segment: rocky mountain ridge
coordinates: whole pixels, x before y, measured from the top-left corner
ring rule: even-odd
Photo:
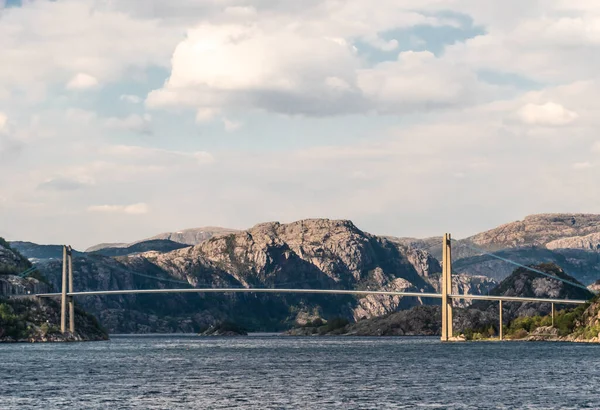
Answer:
[[[95,253],[74,257],[75,288],[79,290],[96,289],[126,289],[164,287],[279,287],[407,290],[433,293],[439,278],[439,263],[422,252],[403,247],[360,230],[349,221],[315,219],[295,222],[290,224],[264,223],[245,231],[213,238],[198,245],[167,252],[149,252],[123,257],[111,258]],[[172,294],[82,298],[82,305],[97,315],[108,330],[121,332],[168,331],[188,331],[228,319],[241,321],[252,329],[275,329],[284,327],[304,316],[317,315],[326,317],[336,315],[355,319],[377,315],[433,301],[385,296],[358,298],[350,296],[314,295],[224,295]],[[40,269],[56,287],[60,281],[60,260],[48,260],[39,264]]]
[[[402,290],[434,292],[440,289],[441,237],[427,239],[380,237],[363,232],[349,221],[335,221],[324,219],[311,219],[285,224],[275,222],[259,224],[245,231],[215,233],[209,240],[194,236],[200,244],[174,249],[146,244],[174,244],[169,238],[136,243],[136,249],[116,248],[106,250],[119,257],[106,257],[97,252],[78,254],[76,258],[76,288],[80,290],[166,287],[253,287],[302,287]],[[128,332],[173,331],[191,331],[225,320],[249,321],[251,329],[274,329],[310,317],[338,315],[354,320],[372,317],[436,301],[385,296],[349,297],[278,295],[173,295],[166,296],[146,295],[114,297],[88,297],[85,307],[91,309],[111,331]],[[600,216],[577,214],[548,214],[532,216],[453,243],[453,293],[488,293],[497,283],[511,274],[514,266],[477,251],[474,247],[491,250],[501,248],[497,255],[526,264],[554,262],[576,278],[588,284],[600,278],[600,253],[582,246],[566,250],[558,241],[593,240]],[[56,289],[60,280],[60,260],[38,260],[38,264]]]
[[[294,335],[330,334],[368,336],[398,336],[419,335],[432,336],[441,334],[441,306],[417,306],[409,309],[358,321],[330,331],[322,331],[322,321],[318,321],[320,328],[316,329],[309,325],[296,328],[287,333]],[[490,291],[490,295],[589,300],[595,297],[592,293],[584,289],[562,282],[559,278],[576,283],[576,279],[565,274],[558,266],[551,264],[543,264],[532,267],[551,276],[547,277],[520,267],[496,287]],[[453,325],[456,335],[466,332],[488,332],[490,328],[497,334],[499,327],[499,302],[483,301],[476,301],[468,308],[461,308],[455,302]],[[518,302],[505,302],[503,309],[503,321],[505,325],[518,318],[547,315],[551,308],[548,303]],[[587,322],[589,326],[596,326],[600,333],[600,316],[598,308]],[[573,306],[557,305],[557,309],[569,308]]]
[[[124,248],[133,247],[141,243],[155,241],[170,241],[185,245],[197,245],[211,238],[239,232],[238,230],[226,228],[209,226],[203,227],[186,229],[174,232],[169,232],[163,233],[144,239],[128,243],[103,243],[92,246],[86,249],[85,252],[93,252],[102,250],[108,248]]]

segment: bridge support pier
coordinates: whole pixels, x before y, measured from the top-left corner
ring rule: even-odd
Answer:
[[[503,339],[503,302],[501,299],[499,302],[499,340],[502,341]]]
[[[453,337],[453,320],[452,299],[450,296],[452,293],[452,268],[451,245],[451,234],[445,234],[443,240],[442,251],[442,279],[441,283],[442,303],[442,330],[441,341],[450,341]]]
[[[555,305],[552,301],[551,306],[551,318],[552,322],[551,325],[554,329],[555,319]]]
[[[72,254],[72,250],[71,246],[68,246],[68,253],[67,251],[68,259],[68,292],[71,293],[73,292],[73,269]],[[68,296],[69,312],[69,331],[73,334],[75,331],[75,316],[74,301],[73,296]]]

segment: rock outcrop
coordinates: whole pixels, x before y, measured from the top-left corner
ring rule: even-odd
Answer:
[[[76,307],[75,312],[75,333],[68,332],[64,335],[60,331],[60,304],[52,299],[20,298],[18,299],[0,299],[0,342],[55,342],[78,341],[95,341],[108,339],[108,334],[98,323],[95,318],[84,311]]]
[[[0,238],[0,275],[13,275],[18,274],[32,267],[31,263],[16,250],[11,247],[3,238]]]
[[[525,217],[523,221],[518,221],[506,224],[494,229],[467,238],[470,242],[489,250],[493,250],[526,246],[539,246],[543,247],[548,243],[559,239],[587,235],[600,232],[600,215],[594,214],[538,214]]]
[[[539,263],[543,261],[557,264],[570,274],[585,284],[593,283],[600,278],[600,214],[540,214],[527,216],[521,221],[512,222],[461,240],[453,241],[453,267],[457,273],[464,273],[471,276],[486,276],[499,281],[510,275],[514,266],[485,254],[483,252],[493,252],[502,257],[526,265]],[[422,239],[411,238],[391,238],[393,241],[426,251],[437,259],[441,259],[441,237]]]
[[[349,221],[315,219],[300,221],[289,224],[271,223],[260,224],[246,231],[212,238],[197,245],[168,252],[146,252],[126,257],[108,258],[97,253],[80,255],[74,258],[75,286],[76,290],[188,287],[281,287],[306,288],[408,290],[418,292],[435,292],[434,283],[439,282],[439,263],[428,255],[361,231]],[[168,295],[93,296],[81,298],[82,306],[94,313],[111,332],[187,331],[199,329],[223,320],[231,320],[243,324],[253,330],[278,330],[306,317],[330,317],[339,316],[355,319],[375,316],[434,301],[389,296],[357,298],[349,295],[275,294],[172,294]],[[59,260],[48,260],[37,264],[58,290],[61,267]]]
[[[596,232],[591,234],[583,236],[577,236],[559,239],[549,242],[545,245],[547,249],[578,249],[588,251],[596,252],[600,252],[600,232]]]

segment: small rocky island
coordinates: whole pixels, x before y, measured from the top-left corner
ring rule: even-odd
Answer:
[[[242,327],[233,322],[228,321],[224,321],[211,326],[204,330],[199,333],[200,336],[223,336],[227,337],[236,336],[245,336],[249,333]]]

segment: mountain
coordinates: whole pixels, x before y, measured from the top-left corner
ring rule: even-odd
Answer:
[[[196,245],[214,237],[217,237],[231,234],[239,232],[239,230],[237,230],[219,227],[202,227],[198,228],[186,229],[180,231],[163,233],[147,239],[148,240],[159,239],[168,240],[179,243],[189,245]]]
[[[435,292],[440,290],[441,236],[423,239],[380,237],[362,231],[347,220],[309,219],[286,224],[274,222],[259,224],[245,231],[235,231],[219,228],[200,228],[158,235],[153,239],[105,248],[89,253],[77,253],[75,258],[76,290],[188,287],[291,287],[349,289],[378,289]],[[237,321],[253,330],[274,330],[317,317],[342,316],[352,321],[378,316],[419,305],[438,303],[432,300],[383,296],[353,297],[349,296],[240,294],[174,294],[162,295],[112,296],[81,298],[83,306],[93,312],[113,332],[192,331],[225,321]],[[491,251],[501,257],[525,264],[553,263],[582,283],[589,284],[600,279],[600,254],[594,246],[596,235],[600,230],[600,215],[568,214],[529,215],[522,221],[513,222],[453,243],[453,293],[487,294],[501,281],[511,275],[515,266],[486,254]],[[36,263],[55,289],[60,285],[61,260],[46,258],[60,252],[60,247],[52,248],[21,242],[12,245]],[[471,301],[461,301],[459,306],[468,306]]]
[[[485,276],[497,280],[502,280],[512,273],[515,266],[485,254],[485,252],[492,252],[498,256],[517,262],[523,265],[536,264],[541,262],[554,263],[562,267],[565,271],[585,284],[590,284],[600,279],[600,255],[598,238],[600,238],[600,214],[568,214],[542,214],[526,216],[522,221],[511,222],[467,238],[453,241],[453,268],[456,273],[462,273],[471,276]],[[441,236],[427,239],[405,238],[389,238],[398,243],[408,244],[413,248],[425,250],[439,260],[442,256]]]
[[[22,241],[10,241],[10,247],[29,259],[62,259],[63,255],[63,245],[42,245],[30,242]],[[73,249],[73,254],[79,256],[83,253]]]
[[[115,258],[93,253],[74,257],[75,285],[76,290],[193,287],[276,287],[407,290],[432,293],[439,282],[439,263],[426,254],[361,231],[349,221],[313,219],[284,224],[275,222],[260,224],[246,231],[214,237],[197,245],[168,252],[150,252]],[[355,297],[343,295],[245,294],[192,294],[92,296],[79,298],[81,305],[98,316],[102,324],[112,332],[191,331],[227,320],[241,323],[252,330],[275,330],[285,328],[303,317],[314,315],[325,317],[343,316],[352,319],[374,316],[434,301],[384,296]],[[59,260],[48,260],[37,265],[56,288],[60,284],[61,265]]]
[[[589,290],[566,283],[558,279],[560,279],[583,285],[574,278],[566,273],[557,265],[550,263],[543,263],[532,267],[549,275],[550,277],[522,268],[517,269],[489,293],[493,296],[514,296],[544,298],[589,300],[595,295]],[[519,316],[530,316],[542,314],[546,315],[552,311],[550,303],[523,302],[515,303],[505,302],[503,308],[504,315],[507,320],[511,320]],[[487,301],[475,301],[471,307],[482,310],[488,310],[492,308],[497,311],[498,303]]]
[[[87,248],[84,252],[89,253],[97,251],[102,249],[109,248],[119,248],[126,247],[130,245],[129,243],[100,243]]]
[[[2,238],[0,238],[0,275],[18,274],[32,267],[31,263],[26,258],[20,254],[18,250],[12,248],[11,245]]]
[[[135,243],[127,246],[113,247],[108,247],[97,249],[94,253],[106,256],[123,256],[152,251],[163,252],[169,252],[173,250],[179,249],[189,246],[174,241],[161,239],[151,239],[144,241]]]
[[[410,309],[396,312],[348,324],[343,327],[324,332],[321,323],[317,329],[310,325],[294,329],[288,333],[296,335],[325,334],[340,334],[370,336],[441,335],[441,306],[417,306]],[[586,290],[522,268],[518,268],[497,286],[490,291],[490,295],[568,299],[580,299],[587,300],[593,298],[593,294]],[[453,324],[456,335],[465,332],[470,334],[487,332],[491,328],[497,333],[499,326],[499,303],[490,301],[477,301],[467,308],[454,308]],[[549,314],[551,307],[549,303],[519,302],[503,302],[503,320],[505,325],[518,318]],[[577,283],[575,279],[564,273],[558,266],[551,264],[540,264],[532,267],[552,276]],[[573,306],[557,305],[557,309],[570,308]],[[599,322],[596,316],[594,324]],[[599,326],[596,335],[600,331]]]
[[[155,241],[170,241],[185,245],[197,245],[211,238],[235,233],[240,231],[231,229],[218,227],[202,227],[196,228],[187,229],[175,232],[170,232],[164,233],[148,238],[129,243],[103,243],[92,246],[86,249],[85,252],[94,252],[109,248],[111,249],[120,248],[130,248],[140,243],[158,243]]]
[[[577,237],[600,232],[600,215],[594,214],[538,214],[525,217],[523,221],[518,221],[506,224],[485,232],[480,233],[466,239],[471,243],[489,250],[523,247],[524,246],[544,247],[551,242],[560,239]]]
[[[25,278],[18,275],[29,270],[32,266],[31,262],[28,260],[15,249],[14,249],[2,238],[0,238],[0,296],[7,295],[25,295],[31,293],[40,293],[47,292],[50,288],[43,277],[36,271],[31,272]]]

